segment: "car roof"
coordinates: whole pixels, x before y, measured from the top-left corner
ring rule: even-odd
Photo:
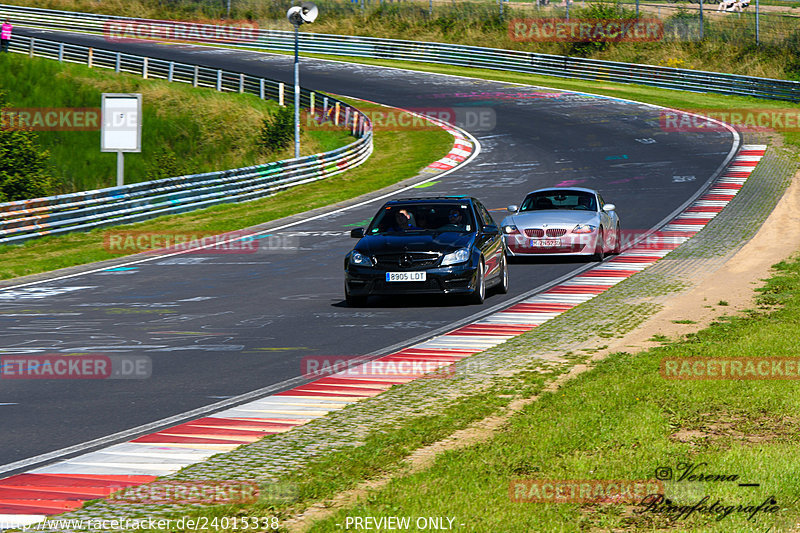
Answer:
[[[548,191],[568,191],[585,192],[593,194],[599,194],[596,190],[586,188],[578,187],[549,187],[545,188],[541,188],[530,192],[526,194],[526,197],[531,194]]]
[[[437,196],[435,197],[414,197],[394,199],[386,202],[386,205],[409,203],[452,203],[454,204],[467,202],[471,203],[475,198],[464,196]]]

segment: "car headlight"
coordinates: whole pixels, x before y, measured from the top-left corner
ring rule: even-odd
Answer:
[[[594,232],[597,228],[596,226],[587,224],[578,224],[572,231],[572,233],[579,234],[586,234]]]
[[[444,256],[440,265],[444,266],[466,262],[470,258],[469,248],[463,248],[456,251]]]
[[[502,228],[503,233],[506,234],[518,234],[519,232],[518,228],[514,225],[504,225]]]
[[[360,253],[361,252],[354,251],[350,256],[350,263],[354,265],[367,266],[373,266],[372,260],[367,256]]]

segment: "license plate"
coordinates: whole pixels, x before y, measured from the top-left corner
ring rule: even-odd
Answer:
[[[386,282],[415,282],[426,281],[426,272],[386,272]]]
[[[550,240],[531,240],[531,247],[538,248],[542,248],[557,247],[561,246],[561,241],[558,239],[552,239]]]

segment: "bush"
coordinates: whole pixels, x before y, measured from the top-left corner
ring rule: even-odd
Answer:
[[[585,8],[579,8],[574,11],[575,18],[586,19],[606,20],[613,19],[636,19],[635,11],[625,8],[618,4],[605,3],[601,1],[591,4]],[[570,43],[566,53],[572,56],[586,57],[598,52],[604,51],[614,44],[606,41],[584,41]]]
[[[38,145],[36,135],[33,131],[18,129],[6,129],[4,123],[0,129],[0,202],[22,200],[47,196],[54,193],[54,181],[48,172],[47,166],[49,154]],[[9,105],[5,93],[0,92],[0,109],[6,109]]]
[[[152,159],[146,174],[146,180],[156,180],[179,176],[185,173],[184,166],[180,164],[177,155],[170,149],[166,148],[162,148]]]
[[[270,117],[264,119],[260,135],[257,142],[261,151],[266,154],[278,152],[289,147],[293,140],[294,136],[294,110],[293,106],[286,106],[278,109],[277,112]]]

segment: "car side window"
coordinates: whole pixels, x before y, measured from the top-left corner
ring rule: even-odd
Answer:
[[[486,209],[482,204],[476,202],[476,207],[483,226],[492,225],[496,225],[493,219]]]

